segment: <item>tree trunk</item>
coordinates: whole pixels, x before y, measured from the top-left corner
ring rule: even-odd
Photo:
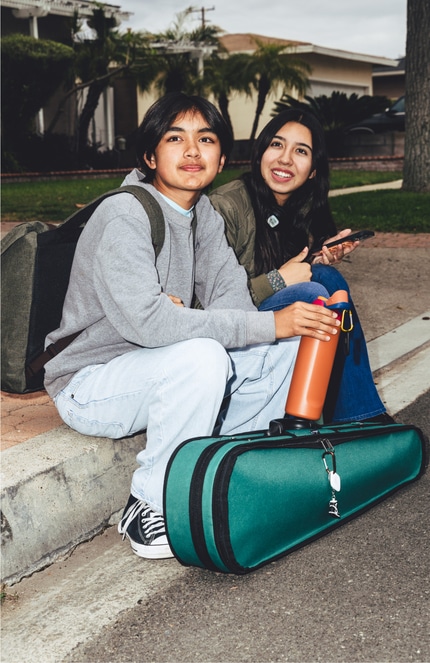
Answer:
[[[112,72],[112,71],[92,81],[80,84],[67,91],[61,100],[57,108],[56,112],[47,129],[44,134],[51,134],[53,131],[61,115],[64,111],[64,107],[70,96],[77,93],[77,92],[86,88],[93,84],[93,82],[101,83],[104,81],[106,86],[113,77],[118,75],[123,72],[127,71],[130,67],[130,65],[123,65]]]
[[[106,86],[106,82],[104,81],[95,80],[89,87],[87,97],[83,109],[79,118],[78,135],[78,155],[79,161],[85,153],[85,149],[88,144],[88,134],[90,123],[93,117],[101,95]]]
[[[405,153],[403,175],[403,190],[417,192],[430,192],[430,50],[428,42],[430,31],[430,3],[426,0],[408,0],[407,21],[405,106],[406,115],[405,136]]]
[[[233,128],[232,123],[229,112],[229,101],[227,96],[225,93],[221,93],[218,98],[218,103],[220,111],[222,115],[233,136]]]
[[[268,80],[265,76],[261,76],[259,83],[258,92],[257,106],[249,142],[251,147],[253,143],[257,132],[259,120],[264,107],[267,96],[270,90],[270,84]]]

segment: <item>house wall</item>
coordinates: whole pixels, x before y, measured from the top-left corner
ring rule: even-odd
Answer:
[[[127,137],[135,131],[139,121],[138,113],[137,90],[135,81],[132,77],[120,76],[112,80],[114,92],[115,137]]]
[[[330,96],[333,91],[343,92],[349,95],[356,92],[359,96],[363,95],[372,94],[372,65],[369,63],[356,61],[328,56],[315,53],[301,54],[300,58],[308,64],[312,70],[309,76],[310,87],[308,92],[309,96],[316,96],[325,95]]]
[[[383,77],[384,76],[373,76],[373,83],[374,95],[379,96],[384,96],[394,101],[405,94],[405,72],[397,74]]]
[[[159,96],[154,87],[148,92],[143,93],[138,87],[137,94],[137,121],[138,125],[141,123],[146,112],[152,104]]]
[[[250,98],[236,93],[231,98],[229,106],[229,110],[234,132],[234,136],[235,140],[248,140],[250,136],[256,110],[257,98],[255,94]],[[258,122],[257,135],[262,128],[270,121],[274,107],[274,103],[282,97],[283,89],[280,85],[275,94],[272,94],[267,97],[266,103]]]

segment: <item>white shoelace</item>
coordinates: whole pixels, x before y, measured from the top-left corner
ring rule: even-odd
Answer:
[[[125,522],[121,524],[122,539],[125,540],[127,529],[131,522],[142,513],[141,517],[143,527],[148,538],[152,536],[154,538],[158,535],[165,535],[165,525],[163,516],[153,511],[147,503],[141,500],[139,500],[131,506],[125,517]]]

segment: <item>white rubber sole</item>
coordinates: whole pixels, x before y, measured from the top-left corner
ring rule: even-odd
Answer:
[[[173,558],[174,556],[172,552],[168,543],[160,544],[155,544],[148,546],[136,543],[127,533],[125,535],[129,541],[132,549],[135,554],[142,558],[151,559],[164,559]]]

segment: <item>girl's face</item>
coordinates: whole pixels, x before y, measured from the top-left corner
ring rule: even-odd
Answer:
[[[226,158],[221,153],[221,147],[219,138],[208,126],[207,122],[200,112],[189,111],[176,117],[170,128],[162,137],[151,158],[144,157],[148,166],[156,172],[152,183],[156,189],[185,209],[189,209],[197,200],[202,190],[208,186],[222,169]]]
[[[315,170],[312,170],[312,134],[308,128],[297,122],[292,121],[286,123],[272,139],[269,146],[264,153],[261,160],[261,175],[273,193],[279,205],[283,205],[292,193],[299,188],[308,180],[315,176]]]

